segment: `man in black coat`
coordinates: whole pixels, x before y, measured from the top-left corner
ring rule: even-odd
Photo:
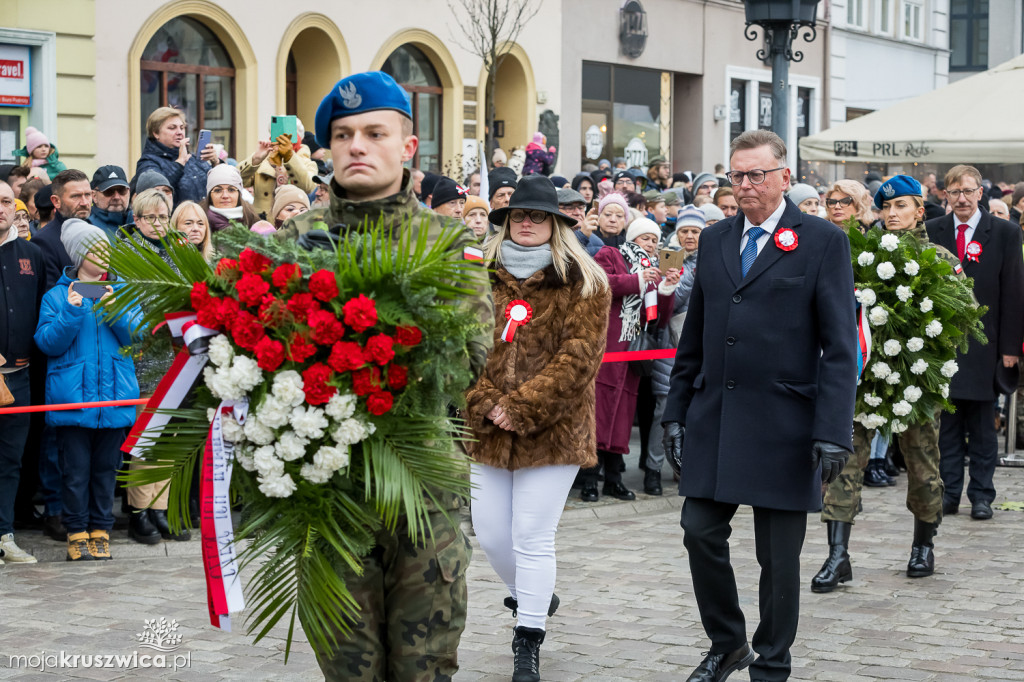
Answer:
[[[972,507],[971,518],[983,520],[992,518],[991,502],[996,498],[993,478],[998,449],[995,426],[996,374],[998,366],[1014,368],[1020,355],[1024,333],[1024,267],[1021,230],[1008,221],[997,218],[977,207],[982,195],[981,174],[973,166],[959,165],[949,170],[945,182],[946,194],[952,206],[951,214],[926,222],[929,239],[959,256],[966,275],[974,279],[974,293],[980,304],[989,307],[982,320],[988,343],[983,345],[971,339],[969,351],[956,357],[959,370],[950,382],[949,395],[956,408],[955,414],[942,413],[939,443],[941,455],[940,471],[945,488],[943,510],[946,515],[957,513],[964,485],[964,456],[970,456],[968,494]]]
[[[803,214],[783,194],[790,177],[783,140],[768,131],[747,131],[732,142],[729,177],[742,212],[703,231],[689,306],[675,361],[664,418],[666,453],[680,458],[680,494],[685,496],[681,519],[698,608],[711,643],[710,652],[688,680],[715,682],[750,664],[753,680],[788,680],[791,667],[789,649],[795,639],[799,613],[799,559],[808,512],[821,510],[822,484],[837,477],[852,449],[852,426],[857,378],[855,302],[849,238],[825,220]],[[729,554],[730,522],[740,504],[753,506],[756,554],[761,570],[759,594],[760,623],[749,646]]]
[[[39,247],[44,258],[47,290],[54,286],[63,273],[65,267],[73,264],[61,240],[62,226],[67,219],[74,218],[89,221],[92,205],[93,190],[88,177],[83,172],[76,169],[67,169],[56,176],[52,183],[52,200],[55,210],[54,218],[32,238],[32,243]]]

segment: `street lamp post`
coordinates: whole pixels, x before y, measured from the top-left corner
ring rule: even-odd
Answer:
[[[772,60],[772,130],[788,144],[789,119],[787,90],[789,77],[789,61],[800,62],[804,56],[801,51],[792,49],[793,43],[804,30],[803,39],[810,44],[816,37],[816,13],[819,0],[745,0],[746,26],[744,34],[747,39],[753,41],[758,39],[757,27],[764,32],[765,46],[758,50],[757,57],[762,61]]]

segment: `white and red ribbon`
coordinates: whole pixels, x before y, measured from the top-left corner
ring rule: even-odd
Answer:
[[[649,286],[645,292],[643,298],[646,314],[646,321],[650,322],[658,318],[658,298],[657,285],[654,286]]]
[[[524,325],[532,319],[532,308],[525,300],[513,300],[507,305],[504,313],[507,323],[501,335],[502,340],[508,342],[512,342],[516,329],[520,326]]]
[[[872,339],[869,321],[867,318],[867,307],[858,303],[857,306],[859,312],[857,320],[858,332],[858,384],[865,368],[870,358],[871,339]]]
[[[977,263],[982,253],[982,247],[980,243],[976,241],[972,241],[965,248],[966,260]]]

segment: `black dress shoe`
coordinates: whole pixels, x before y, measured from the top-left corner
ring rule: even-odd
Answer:
[[[587,502],[597,502],[599,499],[598,489],[595,483],[585,483],[581,491],[580,500]]]
[[[959,509],[959,505],[957,502],[949,501],[944,501],[942,509],[943,516],[950,516],[958,514]]]
[[[972,503],[971,518],[977,520],[986,520],[991,519],[993,515],[993,511],[989,502],[985,501],[980,501]]]
[[[656,496],[661,496],[663,493],[660,471],[648,469],[645,473],[644,480],[644,492],[649,495]]]
[[[149,509],[149,515],[153,525],[157,528],[160,535],[164,540],[187,541],[191,538],[190,531],[186,528],[182,528],[181,533],[173,533],[170,529],[166,510]]]
[[[927,577],[933,575],[935,562],[933,546],[933,540],[937,531],[938,523],[928,523],[915,518],[913,546],[906,573],[908,577],[914,578]]]
[[[150,545],[159,543],[161,540],[161,535],[150,519],[149,510],[145,509],[136,509],[129,507],[130,511],[129,516],[129,525],[128,534],[130,538],[142,544]]]
[[[62,522],[62,518],[60,514],[44,517],[43,524],[43,533],[50,538],[63,542],[67,542],[67,530]]]
[[[605,483],[602,491],[604,495],[609,495],[623,501],[631,501],[636,499],[635,494],[627,488],[620,482],[609,483]]]
[[[895,485],[895,480],[888,476],[885,472],[882,466],[882,460],[870,460],[864,471],[863,484],[868,487],[886,487],[891,485]]]
[[[727,679],[731,673],[745,668],[754,662],[755,656],[749,645],[746,643],[731,653],[708,653],[702,662],[687,679],[687,682],[721,682]]]

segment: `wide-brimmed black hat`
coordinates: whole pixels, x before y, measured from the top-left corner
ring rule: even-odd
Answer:
[[[503,224],[512,209],[539,210],[561,218],[573,226],[577,220],[559,211],[556,191],[550,180],[542,175],[531,175],[521,179],[512,195],[508,206],[491,211],[489,215],[489,220],[492,224],[499,225]]]

